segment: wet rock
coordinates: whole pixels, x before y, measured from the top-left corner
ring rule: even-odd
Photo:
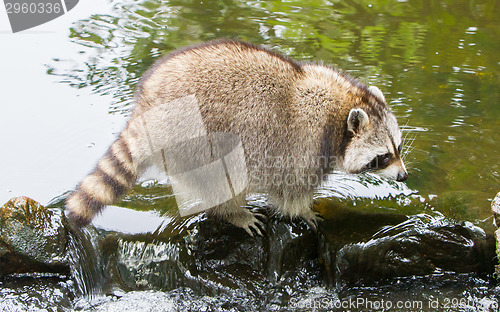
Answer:
[[[500,191],[493,200],[492,203],[491,208],[494,219],[494,223],[497,228],[497,229],[494,234],[495,239],[496,243],[496,251],[497,259],[500,259],[500,228],[498,228],[500,225]],[[495,271],[497,278],[500,276],[500,263],[495,264]]]
[[[495,226],[500,227],[500,191],[493,200],[492,203],[491,207],[492,213],[494,217]]]
[[[251,237],[244,231],[225,222],[207,218],[202,214],[194,217],[179,219],[166,217],[164,225],[153,233],[128,234],[90,227],[86,229],[88,245],[74,254],[81,266],[74,271],[75,280],[92,286],[83,288],[85,294],[96,285],[104,285],[100,293],[117,297],[126,292],[145,290],[160,290],[174,296],[180,310],[197,311],[200,305],[212,309],[227,309],[268,310],[272,307],[285,307],[297,298],[309,298],[307,291],[316,287],[327,287],[329,282],[344,292],[348,284],[364,288],[374,284],[390,285],[392,281],[419,276],[449,275],[453,279],[453,274],[473,274],[490,273],[494,256],[494,239],[480,228],[468,222],[460,222],[446,219],[441,214],[408,216],[381,209],[369,211],[330,204],[320,209],[328,211],[316,234],[300,221],[294,222],[272,218],[266,223],[266,234],[262,237]],[[183,302],[193,302],[197,298],[199,306],[183,305]],[[322,293],[305,303],[323,297]]]
[[[49,209],[44,207],[37,202],[26,197],[19,197],[10,200],[0,208],[0,276],[13,273],[38,272],[69,272],[68,262],[66,258],[67,230],[63,213],[60,209]]]
[[[109,272],[113,274],[112,279],[121,289],[128,290],[153,289],[172,289],[185,284],[189,273],[186,267],[186,263],[179,260],[179,255],[182,251],[182,245],[170,242],[154,241],[149,240],[143,241],[131,239],[125,239],[116,237],[112,245],[115,249],[112,254],[109,248],[106,253],[111,261],[108,265]],[[109,241],[108,244],[108,248],[112,246]]]
[[[268,222],[267,234],[263,237],[250,237],[246,232],[227,223],[211,219],[201,218],[198,222],[194,222],[180,234],[170,235],[176,229],[168,227],[162,230],[164,234],[126,235],[111,232],[100,244],[107,261],[104,265],[113,284],[124,290],[153,289],[170,290],[180,287],[188,287],[199,293],[230,293],[236,290],[241,293],[263,292],[273,283],[298,283],[318,273],[317,256],[317,247],[315,235],[304,226],[276,220]]]
[[[346,245],[336,252],[335,257],[329,257],[335,261],[329,264],[336,268],[334,279],[337,286],[368,284],[397,277],[422,276],[447,272],[461,272],[491,273],[491,260],[494,255],[492,254],[491,241],[482,229],[468,222],[457,222],[440,217],[438,218],[425,215],[417,215],[395,226],[389,226],[373,235],[371,239],[361,242]]]
[[[69,311],[72,306],[71,300],[73,299],[72,290],[73,284],[67,275],[53,274],[36,274],[29,274],[5,276],[0,278],[0,311],[13,312],[38,311]]]

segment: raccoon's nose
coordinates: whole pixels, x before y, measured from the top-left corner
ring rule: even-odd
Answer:
[[[407,180],[408,176],[407,172],[405,171],[398,173],[397,180],[399,182],[403,182]]]

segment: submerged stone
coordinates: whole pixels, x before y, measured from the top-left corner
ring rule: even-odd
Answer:
[[[66,258],[67,230],[63,213],[60,209],[49,209],[32,199],[25,197],[19,197],[10,200],[0,208],[0,276],[13,273],[40,272],[69,272],[68,262]]]

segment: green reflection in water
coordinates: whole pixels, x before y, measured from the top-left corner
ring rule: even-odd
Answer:
[[[404,128],[409,142],[413,141],[407,159],[410,169],[409,187],[417,190],[424,196],[436,193],[443,204],[436,208],[444,212],[452,211],[452,217],[484,218],[489,215],[489,201],[500,188],[498,157],[500,150],[499,118],[500,48],[500,35],[499,4],[495,1],[484,0],[480,1],[392,1],[382,0],[360,1],[242,1],[234,0],[212,1],[125,1],[115,3],[111,15],[95,15],[74,25],[71,29],[70,39],[80,45],[83,57],[79,61],[55,60],[48,73],[63,76],[62,80],[76,87],[89,87],[99,94],[113,94],[115,100],[110,105],[110,112],[128,114],[132,103],[134,87],[142,73],[160,56],[174,49],[195,43],[222,37],[233,37],[263,45],[299,60],[321,60],[339,67],[369,84],[376,84],[382,89]]]

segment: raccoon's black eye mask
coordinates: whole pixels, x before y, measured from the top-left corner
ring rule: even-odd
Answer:
[[[392,157],[392,153],[385,153],[387,154],[379,155],[376,157],[369,163],[365,166],[365,169],[370,170],[376,170],[386,168],[389,164]]]
[[[398,156],[391,154],[393,153],[385,153],[387,154],[379,155],[376,157],[369,163],[365,166],[365,170],[374,170],[383,169],[387,167],[390,163],[393,157],[394,158]],[[402,144],[400,144],[397,149],[397,155],[400,155],[402,150]]]

